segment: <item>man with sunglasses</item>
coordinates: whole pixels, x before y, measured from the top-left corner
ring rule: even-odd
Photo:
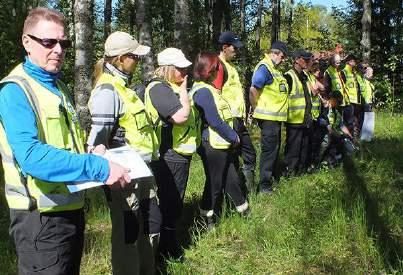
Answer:
[[[237,51],[239,48],[243,47],[243,43],[239,39],[236,34],[230,31],[222,32],[218,40],[220,51],[219,57],[224,70],[224,76],[222,90],[222,95],[230,104],[231,108],[231,112],[234,118],[234,123],[233,127],[240,139],[240,151],[243,161],[242,171],[244,176],[246,188],[249,193],[255,193],[254,178],[254,173],[256,162],[256,152],[247,129],[244,123],[244,119],[246,119],[246,107],[244,95],[244,90],[240,80],[239,75],[235,66],[232,62],[236,57]],[[237,159],[237,166],[239,166],[239,160]]]
[[[272,188],[275,170],[278,158],[281,139],[281,123],[287,120],[288,96],[288,86],[286,81],[282,74],[277,68],[285,59],[287,52],[287,48],[286,44],[280,41],[275,41],[272,45],[269,53],[265,54],[265,56],[257,65],[253,74],[249,97],[251,106],[254,110],[253,117],[258,120],[259,127],[261,128],[261,147],[259,192],[267,194],[271,194],[273,190]]]
[[[310,139],[310,130],[313,124],[312,113],[312,102],[309,88],[308,87],[308,78],[304,72],[308,67],[308,65],[312,57],[312,54],[300,48],[293,53],[293,68],[285,73],[285,77],[287,81],[289,89],[289,97],[288,114],[286,124],[286,136],[285,157],[284,161],[286,166],[285,176],[292,176],[306,171],[308,162]]]
[[[110,185],[116,182],[125,187],[130,181],[127,169],[95,155],[84,154],[83,132],[80,127],[74,108],[68,97],[64,84],[59,80],[60,72],[65,56],[65,49],[71,45],[65,36],[63,15],[56,11],[45,8],[35,8],[30,11],[24,23],[22,42],[27,54],[25,61],[19,65],[5,78],[0,83],[0,144],[7,202],[10,209],[10,234],[15,244],[18,258],[18,274],[79,274],[79,269],[83,246],[84,230],[84,193],[69,193],[66,185],[84,181],[100,181]]]

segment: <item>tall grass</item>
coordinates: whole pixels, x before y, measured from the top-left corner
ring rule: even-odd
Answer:
[[[403,215],[402,191],[403,175],[403,116],[379,113],[376,119],[376,138],[373,142],[362,144],[360,152],[351,159],[346,159],[341,167],[331,170],[322,170],[314,174],[287,179],[281,178],[274,194],[270,196],[260,195],[250,196],[251,214],[247,219],[236,215],[227,205],[219,224],[215,229],[207,232],[197,221],[199,200],[203,189],[204,175],[200,159],[196,155],[192,162],[190,178],[185,200],[184,216],[180,223],[179,237],[186,250],[184,262],[168,261],[162,271],[171,274],[244,274],[299,273],[317,274],[324,273],[360,274],[371,273],[402,273]],[[90,210],[87,214],[86,242],[82,266],[82,274],[110,274],[110,226],[108,210],[101,190],[94,190],[88,195],[91,199]],[[0,215],[0,274],[16,274],[16,257],[7,235],[8,217],[3,200]],[[259,133],[254,129],[253,136],[257,139]]]

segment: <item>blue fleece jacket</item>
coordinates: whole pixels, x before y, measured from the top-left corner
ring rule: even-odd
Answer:
[[[97,156],[89,154],[76,154],[45,144],[38,140],[38,132],[36,122],[35,115],[22,89],[16,83],[8,83],[0,87],[0,120],[6,132],[8,142],[13,152],[14,156],[24,175],[28,174],[39,179],[50,182],[68,182],[87,181],[92,180],[105,182],[109,175],[109,166],[107,160]],[[60,74],[49,73],[31,62],[27,57],[23,65],[23,67],[26,73],[32,77],[48,90],[61,97],[61,94],[56,85],[56,80],[59,78]]]

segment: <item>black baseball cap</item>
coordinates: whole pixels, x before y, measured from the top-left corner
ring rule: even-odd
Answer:
[[[358,61],[358,58],[354,55],[353,54],[349,54],[344,60],[344,62],[347,62],[353,60]]]
[[[293,55],[292,55],[294,59],[302,58],[307,60],[312,58],[313,54],[309,52],[304,50],[305,49],[299,49],[295,51],[294,51]]]
[[[288,55],[288,51],[287,46],[284,42],[280,41],[276,41],[272,43],[271,47],[272,51],[273,49],[278,50],[280,50],[284,55]]]
[[[241,42],[239,38],[234,32],[230,31],[225,31],[227,32],[222,32],[219,37],[218,42],[221,44],[227,44],[232,45],[237,48],[239,48],[243,47],[243,43]]]

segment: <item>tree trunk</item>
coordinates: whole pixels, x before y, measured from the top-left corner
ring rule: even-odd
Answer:
[[[112,0],[104,0],[104,39],[105,41],[111,32],[112,11]]]
[[[263,0],[259,0],[259,2],[257,12],[256,32],[255,37],[255,47],[257,52],[260,53],[260,40],[261,26],[263,10]]]
[[[152,35],[152,30],[150,20],[150,0],[137,0],[137,5],[136,22],[138,31],[139,43],[153,48]],[[154,64],[152,50],[151,52],[143,58],[141,63],[142,71],[142,80],[145,81],[149,80],[152,76],[154,71]]]
[[[222,0],[213,0],[213,24],[212,43],[213,45],[217,44],[218,38],[220,34],[222,31],[222,22],[224,13],[225,5],[224,1]]]
[[[187,56],[190,51],[190,44],[188,40],[189,36],[189,31],[190,27],[189,20],[189,5],[188,0],[175,0],[174,14],[174,21],[175,25],[174,34],[174,42],[175,46],[183,51]]]
[[[206,45],[203,47],[206,48],[206,49],[210,47],[212,39],[213,29],[213,0],[205,0],[205,7],[207,19],[207,34]]]
[[[75,74],[75,80],[74,91],[76,107],[80,120],[81,125],[85,129],[89,129],[90,123],[90,116],[87,104],[91,89],[91,79],[93,67],[92,49],[93,33],[93,0],[76,0],[74,6],[75,39],[76,40],[75,47],[75,64],[74,68]]]
[[[361,22],[362,24],[362,37],[361,44],[363,60],[365,63],[369,63],[370,61],[371,47],[371,41],[370,37],[371,31],[371,0],[363,0],[363,14]]]
[[[272,44],[273,42],[279,40],[280,26],[280,0],[272,0],[272,23],[271,40]]]
[[[292,28],[293,16],[294,0],[290,0],[290,8],[288,22],[288,32],[287,43],[290,44],[291,44],[292,40]]]
[[[226,31],[228,31],[232,29],[231,11],[231,5],[230,0],[226,0],[224,4],[224,18],[223,25],[222,29]]]
[[[246,38],[246,24],[245,20],[246,16],[246,5],[245,1],[247,0],[240,0],[240,11],[241,29],[241,38],[244,39]]]

